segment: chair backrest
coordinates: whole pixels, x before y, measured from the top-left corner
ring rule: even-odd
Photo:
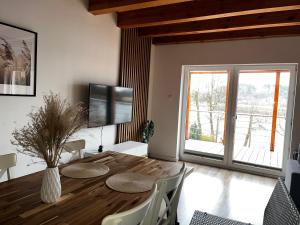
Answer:
[[[75,151],[79,151],[85,148],[86,143],[84,139],[79,139],[81,140],[77,140],[66,142],[64,145],[64,150],[69,151],[67,152]]]
[[[81,149],[82,151],[85,147],[86,143],[84,139],[80,139],[80,140],[71,141],[64,144],[64,145],[63,149],[68,152],[72,153],[74,151],[78,152],[78,154],[79,158],[83,158],[81,156]]]
[[[158,180],[157,183],[157,194],[151,208],[148,213],[145,221],[146,225],[156,225],[161,224],[165,218],[164,224],[175,224],[176,217],[177,213],[177,209],[180,196],[186,172],[186,166],[184,162],[183,165],[179,173],[176,175]],[[161,207],[164,202],[165,204],[166,208],[161,211]]]
[[[127,211],[122,212],[117,214],[106,216],[102,221],[102,225],[143,225],[144,218],[148,211],[152,202],[153,202],[154,198],[157,193],[157,185],[155,184],[152,190],[152,192],[149,198],[145,201],[139,205]]]
[[[10,153],[12,154],[0,155],[0,168],[1,172],[2,170],[7,172],[7,179],[9,180],[11,179],[10,172],[9,168],[16,166],[17,158],[16,154],[14,153]],[[4,174],[2,173],[1,173],[0,177]]]
[[[300,216],[298,210],[289,194],[287,189],[282,178],[279,178],[271,196],[267,205],[265,209],[263,225],[299,225],[300,223]]]

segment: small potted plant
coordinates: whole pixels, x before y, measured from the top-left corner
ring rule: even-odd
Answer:
[[[148,144],[150,140],[150,139],[154,134],[154,122],[151,120],[150,122],[149,120],[145,123],[144,128],[142,134],[143,143],[147,143]]]
[[[44,97],[44,106],[40,107],[37,111],[29,114],[30,122],[25,126],[19,130],[15,130],[12,135],[14,139],[11,143],[18,146],[18,151],[31,156],[38,157],[44,160],[47,165],[42,182],[41,193],[41,198],[44,203],[54,203],[61,197],[61,188],[60,177],[58,168],[58,164],[64,145],[71,135],[80,129],[85,123],[85,109],[83,108],[81,103],[73,105],[70,105],[66,100],[62,100],[58,95],[51,94]]]

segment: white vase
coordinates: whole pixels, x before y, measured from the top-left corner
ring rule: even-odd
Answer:
[[[41,192],[41,200],[46,203],[55,203],[60,198],[61,194],[61,185],[59,172],[58,167],[54,167],[56,168],[46,168],[43,179],[42,183]]]

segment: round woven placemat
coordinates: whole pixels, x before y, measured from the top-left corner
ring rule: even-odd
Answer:
[[[107,174],[109,171],[109,167],[108,167],[105,165],[104,164],[91,162],[92,163],[79,163],[73,164],[64,168],[61,170],[61,174],[67,177],[74,178],[91,178],[96,177]]]
[[[144,175],[137,173],[129,172],[124,173],[116,174],[110,177],[106,180],[106,185],[110,188],[116,191],[126,193],[139,193],[149,191],[151,190],[155,181],[155,178],[150,176]]]

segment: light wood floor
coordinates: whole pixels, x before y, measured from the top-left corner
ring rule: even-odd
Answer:
[[[195,169],[193,173],[186,178],[183,188],[179,204],[178,213],[178,219],[181,225],[188,225],[195,210],[198,210],[223,217],[232,219],[257,225],[261,225],[263,220],[263,215],[265,207],[269,199],[277,180],[268,178],[237,172],[211,167],[188,163],[188,166],[193,166]]]

